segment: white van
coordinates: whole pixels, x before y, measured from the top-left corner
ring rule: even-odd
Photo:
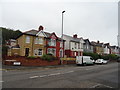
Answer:
[[[95,61],[94,61],[92,57],[88,56],[76,56],[76,63],[77,65],[81,65],[94,64]]]

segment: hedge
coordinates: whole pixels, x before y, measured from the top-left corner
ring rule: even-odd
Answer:
[[[117,60],[119,57],[120,59],[120,57],[114,54],[102,55],[100,55],[96,53],[91,53],[85,52],[84,51],[83,56],[90,56],[95,60],[99,59],[112,60]]]

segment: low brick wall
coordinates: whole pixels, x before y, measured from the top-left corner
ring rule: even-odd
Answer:
[[[76,61],[74,60],[63,60],[63,64],[76,64]]]
[[[40,58],[30,59],[29,59],[25,57],[16,57],[8,56],[10,57],[6,57],[4,61],[4,64],[7,65],[13,65],[14,62],[21,62],[21,66],[44,66],[55,65],[59,65],[60,64],[60,60],[59,59],[57,60],[51,61],[41,60]],[[15,61],[8,61],[10,60],[17,60]],[[7,61],[6,62],[6,60],[7,60]]]
[[[6,56],[4,60],[3,61],[5,65],[13,65],[14,62],[21,62],[21,66],[44,66],[57,65],[61,65],[59,57],[58,60],[49,61],[43,60],[42,60],[39,58],[32,59],[20,56],[19,57],[11,56]],[[67,64],[75,64],[75,60],[63,60],[63,63],[61,63],[66,65]],[[15,59],[17,61],[14,61]],[[12,59],[13,61],[11,61]],[[7,60],[7,61],[6,62],[6,60]],[[9,62],[9,60],[10,60],[10,61]]]

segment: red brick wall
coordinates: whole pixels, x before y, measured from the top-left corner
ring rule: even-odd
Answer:
[[[29,59],[25,57],[20,56],[18,57],[12,56],[8,56],[6,57],[5,57],[4,64],[7,65],[13,65],[13,61],[5,61],[6,60],[15,60],[19,62],[21,62],[21,66],[45,66],[56,65],[60,65],[60,59],[52,61],[41,60],[40,58],[33,59]],[[75,61],[73,60],[68,60],[70,61],[65,60],[64,59],[62,64],[75,64]]]
[[[6,57],[5,60],[15,60],[22,63],[20,64],[23,66],[44,66],[55,65],[59,65],[60,64],[60,60],[58,59],[59,60],[50,61],[42,60],[39,58],[33,59],[29,59],[25,57]],[[13,65],[13,62],[11,61],[12,62],[8,61],[4,61],[4,64],[7,65]]]

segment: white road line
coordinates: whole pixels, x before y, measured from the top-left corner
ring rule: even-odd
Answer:
[[[32,78],[36,78],[40,76],[31,76],[33,77],[29,77]]]
[[[46,77],[48,75],[40,75],[42,76],[38,76],[41,77]]]
[[[109,88],[113,88],[113,87],[101,84],[97,84],[89,88],[94,88],[101,85]]]
[[[75,71],[67,71],[69,72],[64,72],[67,73],[71,73]],[[63,72],[63,74],[64,74],[64,73]]]
[[[105,85],[104,86],[109,88],[113,88],[113,87]]]
[[[32,78],[36,78],[40,77],[40,78],[49,76],[53,76],[62,74],[71,73],[75,71],[67,71],[69,72],[61,73],[55,73],[46,75],[36,76],[28,77],[32,79]]]
[[[59,75],[61,74],[59,73],[53,73],[55,74],[50,74],[47,76]]]
[[[0,83],[3,82],[5,81],[0,81]]]
[[[89,88],[94,88],[102,84],[97,84],[95,85]]]

